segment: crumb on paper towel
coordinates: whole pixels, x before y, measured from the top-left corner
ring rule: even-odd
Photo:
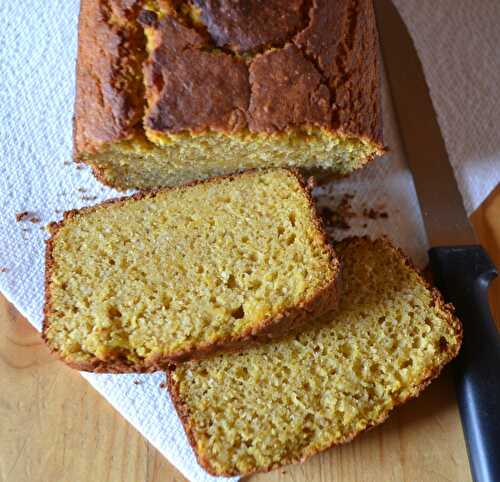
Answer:
[[[335,205],[335,197],[329,196],[328,198],[331,204],[327,206],[319,206],[319,215],[323,218],[326,228],[330,230],[335,229],[344,230],[348,230],[352,228],[350,221],[354,219],[363,219],[368,220],[387,219],[390,215],[385,211],[383,206],[373,207],[368,208],[365,204],[360,207],[361,211],[355,211],[351,202],[356,196],[351,193],[345,193]],[[361,228],[367,229],[368,223],[364,222]]]
[[[133,381],[134,386],[135,385],[139,385],[142,384],[142,381],[136,379],[136,380]]]
[[[54,221],[49,223],[45,226],[47,233],[52,234],[52,231],[57,228],[58,223]]]
[[[34,213],[29,211],[24,211],[16,213],[15,218],[16,218],[16,222],[19,222],[28,221],[32,223],[38,223],[40,222],[40,218]]]
[[[81,196],[81,199],[85,201],[93,201],[97,199],[97,196],[83,195],[85,196]]]
[[[314,176],[310,176],[307,180],[306,184],[307,188],[311,191],[317,186],[317,184],[316,180]]]
[[[335,228],[345,230],[351,229],[350,228],[349,220],[356,216],[351,205],[351,201],[354,197],[354,195],[346,192],[342,197],[339,203],[333,209],[327,206],[320,208],[320,213],[328,229]]]
[[[24,211],[22,212],[16,213],[16,221],[19,222],[24,220],[29,214],[29,212],[28,211]]]
[[[5,273],[9,271],[9,269],[5,267],[0,267],[0,273]]]
[[[384,219],[388,218],[388,213],[384,211],[375,209],[373,208],[367,209],[369,208],[365,208],[363,211],[363,216],[370,219],[375,219],[384,218]]]

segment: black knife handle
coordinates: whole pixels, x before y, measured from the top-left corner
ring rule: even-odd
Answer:
[[[436,247],[429,250],[430,263],[437,287],[441,290],[446,301],[454,304],[458,318],[463,322],[464,336],[461,352],[457,358],[455,372],[457,396],[473,479],[477,482],[500,482],[500,337],[491,314],[488,301],[488,288],[491,281],[497,274],[495,267],[481,246]]]

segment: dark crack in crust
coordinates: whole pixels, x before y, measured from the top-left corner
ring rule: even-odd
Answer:
[[[308,59],[315,64],[317,69],[322,75],[330,89],[333,115],[332,128],[371,139],[382,147],[382,123],[380,89],[380,63],[378,49],[378,38],[372,2],[371,0],[343,0],[336,3],[336,8],[331,8],[329,0],[314,0],[309,13],[309,23],[306,28],[295,36],[294,42]]]
[[[322,77],[313,64],[306,59],[295,45],[289,44],[283,48],[270,51],[256,56],[250,65],[250,81],[252,93],[249,110],[249,127],[252,132],[271,132],[282,131],[291,126],[298,127],[302,125],[311,126],[318,126],[328,128],[331,124],[330,90],[322,81]]]
[[[150,99],[150,108],[146,116],[145,125],[152,130],[175,133],[188,130],[192,132],[205,131],[208,127],[217,131],[235,131],[245,127],[250,90],[246,65],[242,60],[222,52],[214,54],[207,50],[211,44],[196,30],[187,27],[172,16],[165,16],[162,20],[152,22],[148,18],[148,27],[154,26],[156,47],[144,67],[146,91]]]
[[[167,369],[173,363],[194,359],[200,359],[222,351],[237,351],[257,343],[262,343],[285,336],[290,333],[308,326],[315,322],[316,317],[334,309],[338,303],[340,287],[339,275],[341,270],[341,265],[329,240],[322,220],[317,215],[314,201],[307,183],[297,170],[282,168],[297,180],[307,198],[313,221],[325,249],[329,254],[329,260],[335,276],[309,298],[303,300],[294,307],[284,310],[271,318],[262,320],[260,324],[252,326],[236,337],[226,337],[215,343],[202,343],[190,346],[183,350],[169,355],[156,355],[138,363],[133,363],[122,353],[118,353],[112,358],[104,360],[95,357],[87,362],[75,362],[63,357],[49,342],[46,336],[52,307],[51,298],[51,279],[54,266],[54,259],[52,255],[54,242],[58,232],[67,220],[82,214],[104,209],[109,206],[147,198],[153,198],[160,193],[180,189],[198,184],[218,182],[227,179],[231,180],[239,176],[252,175],[256,170],[249,170],[237,175],[220,176],[205,180],[191,182],[179,187],[158,189],[139,192],[131,196],[111,199],[97,205],[69,211],[64,213],[63,220],[49,225],[51,237],[46,241],[45,262],[45,292],[44,315],[42,330],[42,337],[51,351],[69,366],[79,370],[100,373],[144,373]]]
[[[305,453],[300,457],[287,458],[266,467],[242,474],[236,471],[220,473],[211,464],[209,459],[204,454],[197,450],[197,443],[195,433],[191,423],[189,410],[180,393],[179,388],[171,375],[177,367],[173,364],[168,365],[166,372],[166,385],[175,409],[180,419],[191,447],[200,465],[210,474],[214,476],[223,476],[227,477],[249,475],[256,473],[268,472],[286,465],[305,462],[314,455],[351,441],[356,437],[383,423],[390,416],[393,411],[403,404],[419,396],[422,391],[435,379],[439,376],[445,366],[458,355],[463,337],[463,331],[462,324],[455,315],[455,311],[453,305],[445,302],[440,292],[430,284],[415,266],[409,257],[396,247],[385,236],[372,241],[368,236],[346,238],[340,242],[334,242],[333,246],[346,246],[353,244],[371,242],[383,244],[402,258],[405,265],[417,274],[420,282],[431,292],[432,302],[444,315],[449,325],[454,329],[457,340],[456,346],[446,345],[446,356],[441,364],[430,369],[421,375],[421,380],[409,393],[404,399],[399,398],[393,407],[384,411],[378,419],[370,422],[361,430],[347,434],[340,440],[321,450],[315,450]],[[340,254],[340,261],[342,264],[342,258]]]
[[[209,32],[215,46],[228,48],[236,53],[253,53],[276,46],[283,46],[285,42],[292,38],[294,34],[304,28],[304,11],[307,7],[308,2],[304,0],[256,0],[241,2],[236,2],[229,0],[193,0],[201,12],[201,19]]]

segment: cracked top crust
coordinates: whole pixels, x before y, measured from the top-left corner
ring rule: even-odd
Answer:
[[[196,31],[185,26],[173,17],[165,16],[162,20],[152,23],[154,30],[152,37],[154,49],[144,68],[146,91],[151,107],[146,118],[146,127],[158,131],[177,133],[187,130],[194,132],[209,129],[220,131],[231,131],[243,128],[246,124],[245,113],[248,107],[250,95],[247,68],[242,60],[222,52],[215,54],[210,51],[210,41]]]
[[[228,47],[232,50],[240,53],[253,51],[269,45],[277,45],[282,44],[291,38],[303,24],[304,15],[303,8],[307,2],[302,0],[256,0],[235,2],[231,0],[194,0],[201,12],[201,19],[208,30],[216,47]]]
[[[380,90],[380,71],[378,47],[378,38],[372,0],[353,1],[345,0],[333,2],[329,0],[314,0],[310,21],[306,28],[297,34],[294,41],[308,57],[314,59],[318,68],[327,80],[331,90],[335,107],[333,124],[345,131],[356,135],[369,137],[378,143],[382,144],[382,132]]]
[[[249,131],[256,133],[275,133],[313,127],[363,138],[382,148],[378,43],[372,0],[253,0],[239,1],[221,0],[193,1],[165,0],[81,0],[79,55],[77,71],[77,97],[75,111],[75,152],[96,152],[105,143],[131,138],[145,131],[154,143],[158,134]]]
[[[252,94],[248,117],[250,130],[256,132],[268,132],[281,131],[291,126],[314,125],[329,128],[331,124],[330,90],[323,82],[322,75],[318,72],[313,63],[308,60],[295,45],[289,44],[283,48],[269,51],[256,57],[250,64],[250,82],[252,86]]]

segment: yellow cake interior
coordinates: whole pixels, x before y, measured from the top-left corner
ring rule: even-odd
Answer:
[[[355,240],[341,243],[337,249],[343,264],[342,288],[339,311],[324,318],[325,326],[273,343],[236,354],[225,354],[201,361],[179,365],[169,374],[178,406],[194,439],[198,459],[214,474],[236,475],[268,469],[299,460],[333,445],[347,441],[362,430],[383,420],[397,404],[418,393],[427,380],[439,373],[441,367],[456,354],[460,345],[461,333],[458,324],[442,303],[438,303],[420,277],[397,251],[384,241]]]
[[[199,134],[158,135],[153,133],[149,134],[154,143],[141,134],[130,140],[111,144],[92,156],[82,158],[96,168],[103,181],[118,188],[126,189],[132,186],[145,189],[161,186],[172,186],[194,179],[204,179],[213,175],[224,175],[250,168],[285,167],[295,167],[307,170],[319,169],[344,175],[362,166],[370,157],[378,152],[377,148],[367,141],[347,136],[336,135],[321,129],[311,128],[276,134],[236,133],[230,136],[224,133],[210,132]]]
[[[283,311],[306,302],[335,279],[338,269],[320,231],[309,199],[296,176],[285,170],[249,172],[236,177],[148,194],[144,198],[120,201],[69,217],[55,233],[52,241],[49,292],[46,338],[53,349],[70,362],[79,363],[94,359],[107,360],[118,356],[134,363],[160,356],[167,356],[242,335]]]

